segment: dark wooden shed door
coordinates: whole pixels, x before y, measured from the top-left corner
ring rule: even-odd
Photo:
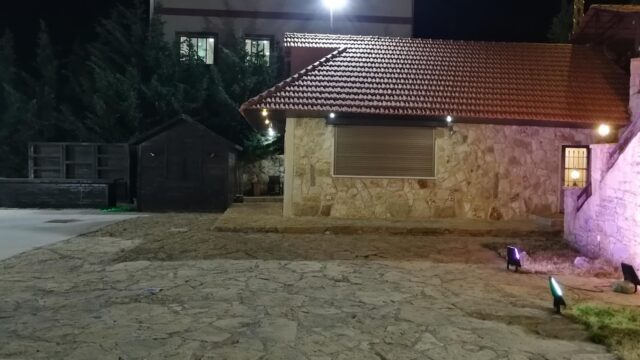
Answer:
[[[169,143],[166,176],[168,181],[181,185],[190,185],[198,186],[203,183],[203,152],[201,139],[188,137],[189,138],[173,139]]]

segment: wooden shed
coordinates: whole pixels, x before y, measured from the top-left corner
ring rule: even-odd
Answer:
[[[236,193],[236,160],[238,152],[242,149],[197,122],[186,117],[182,117],[157,128],[132,140],[131,145],[135,146],[137,154],[136,163],[137,203],[140,211],[224,211],[230,206]]]

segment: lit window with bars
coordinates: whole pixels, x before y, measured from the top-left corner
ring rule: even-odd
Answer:
[[[589,149],[586,147],[564,147],[564,187],[585,187],[588,182],[589,170]]]
[[[209,35],[194,35],[184,34],[180,36],[181,52],[184,55],[188,55],[190,45],[192,46],[193,50],[198,58],[202,59],[206,64],[214,64],[215,49],[216,41],[215,36]]]
[[[245,48],[250,57],[255,58],[264,57],[268,64],[269,63],[271,52],[272,41],[270,39],[263,37],[247,37],[245,40]]]

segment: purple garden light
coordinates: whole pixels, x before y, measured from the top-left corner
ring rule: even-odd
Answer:
[[[510,246],[508,247],[507,248],[507,269],[508,271],[512,265],[513,267],[514,265],[516,273],[522,266],[522,264],[519,250],[515,247]]]

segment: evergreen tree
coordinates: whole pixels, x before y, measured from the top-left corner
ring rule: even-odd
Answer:
[[[248,160],[260,159],[282,150],[282,138],[267,139],[254,131],[238,112],[239,106],[250,97],[273,85],[276,72],[264,58],[250,58],[240,43],[227,49],[221,49],[216,66],[208,65],[198,57],[193,46],[188,44],[186,53],[181,53],[181,44],[166,42],[161,20],[155,16],[147,23],[145,7],[139,2],[132,8],[117,7],[109,18],[99,24],[95,40],[85,46],[77,46],[73,55],[69,59],[59,60],[55,54],[47,28],[43,23],[38,40],[34,71],[28,75],[15,70],[11,35],[7,34],[0,40],[0,148],[5,155],[0,162],[0,176],[26,176],[28,142],[41,141],[126,142],[137,135],[185,114],[215,132],[244,147],[244,158]]]
[[[182,115],[187,115],[235,143],[246,146],[249,151],[255,152],[250,158],[266,156],[279,149],[255,132],[241,116],[238,111],[239,106],[250,97],[271,86],[275,82],[274,69],[263,59],[251,59],[239,43],[227,49],[222,49],[216,66],[207,65],[198,56],[190,41],[185,43],[186,52],[181,51],[183,44],[166,42],[161,21],[158,17],[153,17],[148,25],[144,20],[143,7],[139,6],[131,10],[120,7],[98,28],[98,39],[88,47],[87,63],[73,76],[78,98],[82,98],[80,110],[75,111],[75,116],[81,118],[92,139],[112,142],[126,141],[135,135],[142,133]]]
[[[19,103],[13,87],[15,79],[16,73],[14,65],[15,58],[13,50],[13,36],[7,31],[0,39],[0,153],[4,155],[0,157],[0,177],[20,176],[21,174],[19,163],[21,159],[19,154],[15,149],[16,141],[18,137],[17,131],[19,123],[18,110],[15,106]]]
[[[553,20],[549,31],[547,37],[551,42],[558,43],[565,43],[569,41],[571,35],[573,24],[573,11],[568,1],[569,0],[561,0],[561,9],[559,13],[555,16]]]

